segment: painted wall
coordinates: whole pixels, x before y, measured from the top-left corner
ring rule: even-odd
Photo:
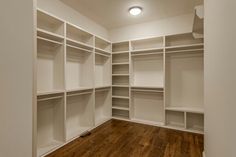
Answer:
[[[42,9],[69,22],[74,24],[89,32],[101,37],[106,38],[104,39],[109,39],[108,31],[105,28],[98,24],[94,22],[88,18],[84,16],[70,7],[66,5],[59,0],[38,0],[37,6],[41,9]]]
[[[178,16],[161,20],[150,22],[140,24],[132,25],[120,28],[110,30],[109,33],[111,41],[115,42],[118,41],[123,41],[133,39],[144,38],[156,36],[160,36],[174,34],[183,33],[192,31],[193,21],[193,14],[185,14],[187,15]]]
[[[236,10],[235,11],[236,4],[236,0],[205,0],[205,70],[205,147],[206,157],[235,157],[236,151],[235,147],[236,137],[236,89],[236,46],[235,48],[236,40],[236,24],[235,20]]]
[[[15,1],[17,0],[4,0],[0,2],[0,20],[1,18],[0,30],[0,94],[0,157],[32,157],[32,149],[33,117],[32,113],[33,107],[33,68],[34,46],[34,29],[33,24],[34,20],[33,7],[33,0]]]

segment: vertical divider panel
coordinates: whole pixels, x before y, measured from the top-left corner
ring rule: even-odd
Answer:
[[[131,70],[132,71],[131,56],[131,41],[129,41],[129,119],[133,118],[132,117],[132,113],[133,114],[131,110],[132,110],[131,105],[131,100],[132,102],[131,97],[131,93],[132,95],[131,90],[131,84],[132,80],[130,79],[133,79],[132,74]]]
[[[163,48],[164,46],[163,53],[163,73],[164,73],[163,77],[164,75],[163,82],[164,80],[163,85],[164,85],[163,88],[163,98],[164,112],[164,125],[166,125],[166,111],[165,113],[166,105],[166,47],[165,49],[166,43],[166,38],[167,37],[163,36]]]
[[[67,132],[66,125],[66,106],[67,102],[66,89],[66,73],[67,75],[66,70],[67,57],[66,59],[67,56],[67,52],[66,39],[66,28],[67,30],[66,26],[66,22],[64,22],[64,61],[63,65],[64,71],[64,127],[65,125],[64,130],[64,141],[66,141],[66,136]]]

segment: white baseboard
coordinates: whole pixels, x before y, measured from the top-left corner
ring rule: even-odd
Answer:
[[[204,150],[202,154],[203,154],[203,157],[206,157]]]

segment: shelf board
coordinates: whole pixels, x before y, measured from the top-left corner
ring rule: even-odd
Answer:
[[[97,48],[96,46],[95,51],[96,52],[108,54],[111,54],[111,52],[106,50],[104,50],[100,48]]]
[[[62,144],[63,146],[63,142],[58,141],[54,140],[52,141],[51,142],[46,144],[47,145],[39,146],[37,149],[37,155],[38,157],[42,156],[47,153],[54,150],[55,149],[59,148]]]
[[[75,46],[68,44],[66,46],[74,49],[83,51],[84,52],[93,53],[93,51],[91,50],[89,50]]]
[[[204,109],[203,108],[189,107],[166,107],[165,109],[169,111],[175,111],[184,112],[195,113],[204,114]]]
[[[112,86],[110,85],[106,85],[102,86],[98,86],[94,88],[97,89],[110,88]]]
[[[82,42],[71,39],[70,38],[66,38],[66,42],[69,46],[70,45],[80,48],[84,48],[89,50],[93,50],[93,46],[90,45]]]
[[[112,98],[127,99],[131,99],[129,97],[123,96],[117,96],[113,95]]]
[[[119,87],[128,88],[130,86],[128,85],[112,85],[112,87]]]
[[[94,53],[97,55],[98,55],[109,58],[110,56],[110,54],[105,54],[97,52]]]
[[[164,89],[164,87],[152,86],[140,86],[132,85],[131,88],[140,88],[153,89]]]
[[[129,65],[129,62],[122,62],[120,63],[112,63],[112,65]]]
[[[60,94],[65,92],[65,90],[55,90],[53,91],[39,91],[37,92],[37,96],[41,96],[55,94]]]
[[[184,51],[183,50],[187,51],[195,49],[203,49],[204,45],[204,43],[200,43],[196,44],[192,44],[184,45],[171,46],[167,46],[166,49],[166,53],[168,53],[169,51],[169,53],[177,51],[182,51],[180,50]]]
[[[62,42],[64,40],[64,36],[54,33],[48,31],[38,28],[37,29],[37,36],[45,38],[51,40],[59,42]]]
[[[114,54],[120,54],[129,53],[129,51],[120,51],[116,52],[112,52],[112,54],[116,55]]]
[[[112,74],[112,76],[129,76],[129,74]]]
[[[60,45],[58,46],[64,45],[62,44],[64,43],[53,40],[49,39],[43,37],[37,36],[37,39],[40,40],[47,42],[49,42],[53,44]]]
[[[123,107],[118,107],[112,106],[112,109],[122,110],[129,111],[129,108]]]
[[[67,88],[66,92],[73,92],[87,90],[92,90],[94,88],[92,87],[78,87],[80,88],[68,89]]]
[[[151,125],[158,126],[164,126],[164,122],[152,121],[148,120],[144,120],[136,118],[135,118],[130,119],[134,122],[138,123]]]

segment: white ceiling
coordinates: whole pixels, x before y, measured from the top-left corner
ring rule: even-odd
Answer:
[[[85,16],[108,29],[111,29],[128,25],[136,24],[146,22],[157,20],[161,19],[180,15],[189,13],[193,13],[194,6],[198,5],[203,3],[203,0],[59,0],[67,5],[76,10]],[[133,6],[141,6],[143,9],[143,13],[136,17],[129,15],[128,9]]]

